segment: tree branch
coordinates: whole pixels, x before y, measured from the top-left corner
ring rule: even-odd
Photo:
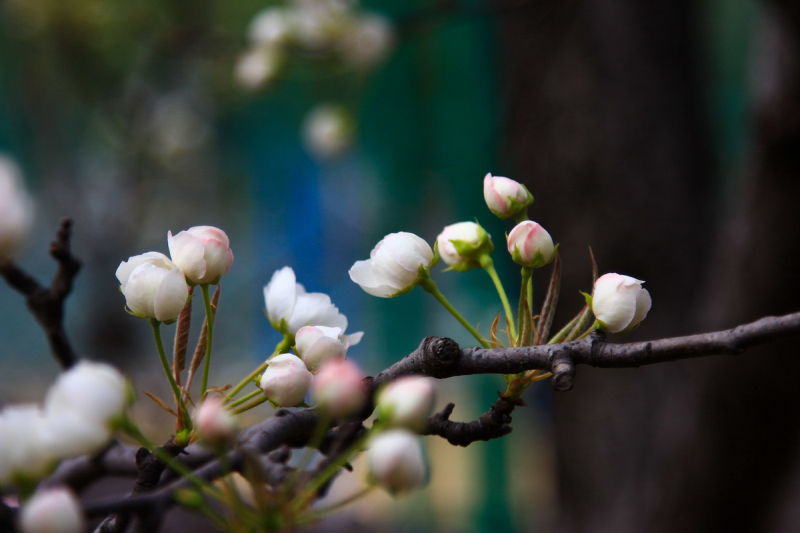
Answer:
[[[483,349],[479,348],[461,348],[450,338],[426,337],[417,349],[402,360],[367,381],[371,396],[382,386],[405,375],[427,375],[438,379],[475,374],[512,374],[534,369],[553,371],[553,384],[559,390],[568,390],[572,385],[575,365],[582,364],[603,368],[633,368],[645,365],[711,355],[736,355],[755,345],[800,332],[800,312],[780,317],[770,317],[725,331],[659,340],[624,344],[608,344],[602,332],[596,331],[588,338],[570,343],[514,348]],[[227,454],[226,461],[210,460],[193,471],[198,478],[211,481],[227,473],[224,464],[236,470],[242,469],[244,453],[250,456],[267,456],[268,483],[279,485],[287,478],[286,446],[303,447],[310,441],[319,417],[315,409],[279,409],[274,416],[242,432],[239,447]],[[475,441],[502,437],[510,432],[511,413],[518,402],[501,397],[487,412],[475,421],[463,423],[449,421],[453,403],[429,419],[421,434],[442,436],[454,445],[465,446]],[[175,503],[173,496],[180,489],[191,486],[191,481],[178,479],[153,492],[128,498],[119,498],[87,504],[87,516],[100,516],[115,512],[132,513],[163,512]],[[370,415],[373,405],[362,413],[364,418]],[[280,455],[280,461],[269,461],[273,454]]]
[[[44,287],[32,276],[11,262],[0,263],[0,274],[10,286],[25,296],[27,307],[45,331],[52,354],[63,369],[67,369],[74,365],[78,359],[71,346],[63,326],[63,314],[64,302],[72,288],[73,282],[81,267],[81,263],[70,251],[71,220],[65,218],[61,220],[56,233],[56,239],[50,244],[50,254],[57,263],[57,270],[49,287]]]

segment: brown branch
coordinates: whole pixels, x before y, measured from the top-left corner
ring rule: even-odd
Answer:
[[[71,368],[78,359],[71,346],[63,326],[63,313],[64,301],[72,289],[73,281],[81,267],[81,263],[70,251],[71,220],[62,218],[56,233],[56,239],[51,243],[49,252],[57,263],[57,270],[49,287],[44,287],[32,276],[11,262],[0,264],[0,274],[10,286],[25,296],[27,307],[44,330],[48,340],[52,354],[63,369]]]
[[[587,339],[562,344],[496,349],[469,348],[461,349],[452,339],[427,336],[413,353],[367,381],[372,396],[383,385],[405,375],[419,374],[441,379],[463,375],[482,374],[510,374],[536,369],[553,371],[553,385],[559,390],[571,389],[575,365],[582,364],[603,368],[633,368],[644,365],[712,355],[736,355],[755,345],[800,332],[800,312],[780,317],[770,317],[725,331],[652,341],[623,344],[606,343],[603,332],[596,332]],[[269,482],[280,484],[286,479],[285,446],[303,447],[310,441],[319,417],[315,409],[280,409],[275,416],[242,432],[238,448],[228,453],[226,461],[210,460],[195,470],[194,474],[201,479],[211,481],[226,473],[225,463],[235,470],[242,469],[243,453],[259,456],[280,452],[284,459],[276,466]],[[465,446],[472,442],[502,437],[510,432],[511,413],[518,402],[501,397],[487,412],[475,421],[463,423],[449,421],[453,403],[430,418],[421,434],[442,436],[454,445]],[[172,496],[181,489],[192,485],[187,479],[178,479],[152,492],[144,495],[87,504],[87,516],[100,516],[115,512],[139,513],[152,511],[163,512],[175,503]],[[372,410],[371,406],[361,414],[365,419]]]

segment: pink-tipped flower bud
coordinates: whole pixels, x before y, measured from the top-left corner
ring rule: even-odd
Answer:
[[[624,333],[633,330],[646,316],[652,305],[652,301],[649,292],[641,286],[644,282],[628,276],[614,273],[609,273],[598,278],[595,283],[592,298],[592,311],[603,328],[612,333]]]
[[[555,257],[555,247],[549,233],[538,223],[531,221],[523,221],[513,228],[508,237],[508,250],[515,262],[520,265],[527,268],[537,268],[549,264]]]
[[[404,427],[414,430],[422,428],[433,407],[435,397],[433,379],[419,376],[407,376],[392,382],[382,389],[377,398],[378,417],[393,427]]]
[[[86,528],[86,521],[79,502],[73,493],[67,489],[59,487],[37,491],[33,497],[24,505],[20,514],[20,527],[21,533],[82,533]]]
[[[225,232],[212,226],[197,226],[181,232],[173,236],[171,232],[168,232],[168,245],[172,260],[184,273],[187,280],[194,284],[217,284],[222,276],[229,270],[233,261],[233,254],[230,248],[229,240]]]
[[[484,198],[490,210],[501,219],[505,219],[517,214],[525,209],[534,202],[534,198],[525,186],[517,182],[506,177],[493,176],[488,172],[484,179]]]
[[[299,329],[295,337],[295,351],[312,373],[316,373],[320,365],[329,359],[342,359],[346,358],[347,344],[341,341],[342,329],[337,327],[313,326],[306,326]]]
[[[237,423],[235,418],[224,406],[220,397],[216,396],[208,396],[195,412],[193,417],[194,425],[200,438],[210,443],[220,443],[229,441],[237,434]]]
[[[367,455],[368,478],[372,482],[382,487],[395,496],[401,495],[414,490],[423,486],[427,479],[427,468],[420,443],[419,438],[405,430],[395,429],[380,434],[371,442]]]
[[[292,354],[281,354],[269,360],[268,365],[260,381],[260,387],[272,403],[284,407],[292,407],[302,403],[311,384],[312,376],[301,359]]]
[[[316,405],[334,418],[343,418],[354,414],[363,407],[367,399],[367,390],[363,380],[365,376],[355,363],[348,360],[333,359],[322,364],[312,386],[312,396]]]
[[[437,238],[437,248],[441,258],[452,269],[462,272],[474,268],[481,268],[481,257],[490,255],[494,248],[490,235],[478,224],[473,222],[459,222],[445,227]]]

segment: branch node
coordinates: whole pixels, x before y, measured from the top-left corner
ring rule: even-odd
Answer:
[[[421,363],[422,370],[426,374],[434,376],[450,369],[457,363],[461,355],[461,351],[457,342],[450,338],[442,337],[429,336],[424,338],[419,349],[422,356]]]
[[[555,390],[561,392],[572,390],[575,372],[574,361],[565,351],[559,350],[553,353],[551,360],[551,371],[553,375],[551,383]]]

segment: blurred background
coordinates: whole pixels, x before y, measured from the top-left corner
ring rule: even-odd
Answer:
[[[556,328],[577,312],[592,284],[588,245],[593,248],[601,272],[619,272],[645,280],[655,305],[641,328],[623,341],[702,332],[798,310],[800,285],[800,4],[789,0],[652,0],[421,0],[372,2],[213,0],[0,0],[0,152],[18,161],[38,206],[33,231],[17,262],[44,280],[54,271],[45,249],[61,216],[75,220],[74,248],[85,264],[67,307],[68,327],[79,353],[112,363],[132,374],[137,390],[168,394],[157,373],[157,360],[147,325],[125,314],[114,273],[120,261],[149,250],[167,252],[166,233],[204,224],[222,227],[231,238],[235,264],[224,281],[215,337],[214,384],[229,384],[265,358],[280,339],[264,317],[262,288],[276,269],[290,264],[308,290],[328,293],[365,339],[349,353],[369,373],[376,373],[414,349],[425,335],[449,336],[468,346],[471,339],[421,290],[391,301],[369,297],[350,281],[346,270],[388,232],[411,231],[432,242],[444,225],[476,218],[494,236],[496,264],[514,299],[519,273],[503,250],[506,226],[484,207],[481,179],[488,171],[524,182],[537,200],[529,212],[560,244],[565,274]],[[772,344],[735,359],[712,358],[633,370],[580,369],[573,392],[553,394],[545,381],[530,389],[509,438],[455,450],[440,440],[426,439],[432,471],[430,487],[399,502],[380,494],[312,528],[319,531],[610,532],[800,531],[800,349],[787,342]],[[57,372],[43,337],[16,292],[0,285],[0,402],[39,401]],[[434,278],[462,313],[485,332],[501,306],[484,272],[442,273],[439,267]],[[470,420],[486,410],[504,383],[488,375],[440,382],[439,407],[454,400],[457,420]],[[135,413],[157,440],[169,437],[168,420],[141,394]],[[550,268],[537,276],[535,294],[543,295]],[[341,476],[342,495],[359,480],[357,474]],[[271,414],[268,406],[251,414],[251,422]]]

